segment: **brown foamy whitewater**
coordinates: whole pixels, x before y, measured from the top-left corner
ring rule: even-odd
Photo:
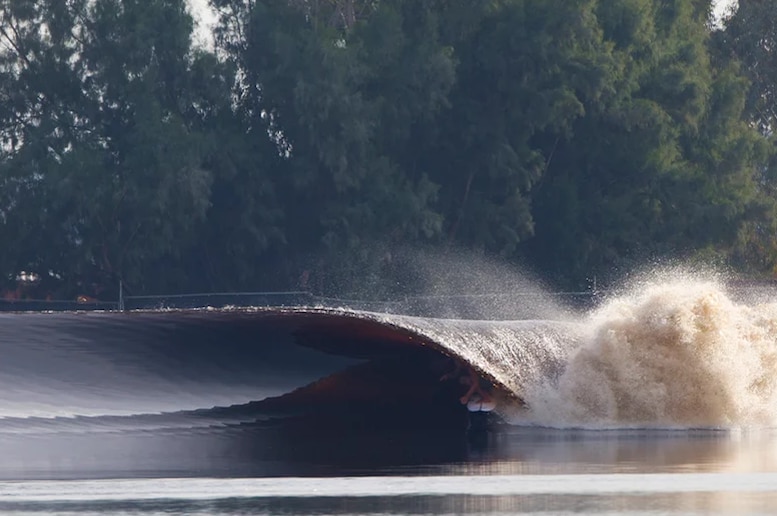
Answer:
[[[629,294],[613,299],[593,314],[585,325],[588,329],[579,347],[570,354],[567,366],[556,380],[539,382],[528,387],[525,397],[530,410],[520,418],[526,423],[554,426],[613,427],[771,427],[777,425],[777,303],[749,305],[735,303],[717,283],[680,280],[665,284],[643,285]]]

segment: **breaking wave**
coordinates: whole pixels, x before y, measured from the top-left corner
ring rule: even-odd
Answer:
[[[579,345],[570,355],[562,373],[555,379],[540,378],[526,389],[524,396],[530,408],[528,412],[512,415],[515,422],[561,427],[578,426],[598,428],[605,427],[769,427],[777,425],[777,303],[748,304],[736,302],[719,282],[674,278],[667,282],[641,284],[606,303],[583,320],[584,335]]]
[[[565,428],[720,428],[777,426],[777,303],[737,302],[720,282],[674,278],[641,283],[582,317],[564,320],[472,321],[457,319],[438,319],[369,312],[315,308],[232,312],[209,311],[126,314],[0,314],[0,434],[55,432],[75,428],[84,432],[242,424],[258,418],[252,404],[269,396],[278,396],[356,362],[351,358],[334,357],[348,345],[368,348],[375,343],[428,346],[472,365],[502,389],[525,403],[502,403],[501,412],[510,423]],[[298,328],[283,337],[271,323],[282,317],[293,326],[311,315],[316,316],[306,335],[322,345],[292,350],[291,342],[303,334]],[[229,412],[216,408],[233,405]]]

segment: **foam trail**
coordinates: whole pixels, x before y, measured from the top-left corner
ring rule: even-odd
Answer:
[[[555,381],[541,380],[526,388],[525,398],[531,408],[519,422],[552,426],[615,427],[765,427],[777,425],[777,302],[749,306],[735,303],[718,283],[677,279],[669,283],[642,285],[630,294],[613,299],[593,314],[587,324],[588,332],[578,349],[572,353],[562,374]]]

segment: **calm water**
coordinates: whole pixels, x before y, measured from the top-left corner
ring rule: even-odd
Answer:
[[[256,431],[239,432],[211,429],[167,435],[128,433],[41,436],[3,439],[2,456],[28,459],[24,461],[4,461],[0,473],[6,480],[0,482],[0,511],[16,514],[339,514],[561,514],[584,513],[619,514],[777,514],[777,435],[769,431],[571,431],[514,428],[498,435],[440,443],[418,437],[375,435],[343,443],[320,443],[328,449],[297,454],[293,440],[262,446]]]

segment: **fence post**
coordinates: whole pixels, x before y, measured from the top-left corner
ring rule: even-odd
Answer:
[[[124,302],[123,287],[123,283],[121,279],[119,281],[119,292],[118,309],[123,312],[125,308]]]

